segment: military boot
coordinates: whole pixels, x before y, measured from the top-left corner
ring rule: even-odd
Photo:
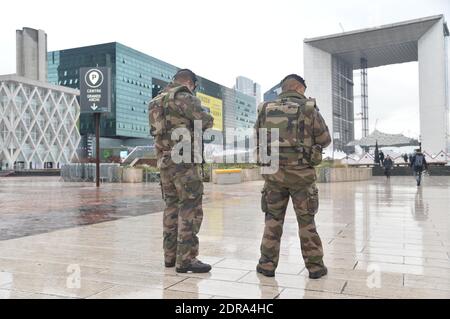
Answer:
[[[275,271],[266,270],[264,269],[259,265],[257,265],[256,270],[259,273],[267,277],[274,277],[275,275]]]
[[[173,262],[165,262],[165,267],[167,268],[171,268],[175,267],[175,264],[177,263]]]
[[[187,266],[183,267],[177,267],[176,270],[177,273],[185,273],[189,272],[196,273],[208,273],[211,269],[211,265],[202,262],[196,259],[192,260]]]
[[[312,279],[319,279],[324,276],[327,275],[328,272],[326,267],[324,266],[322,269],[314,272],[309,272],[309,278]]]

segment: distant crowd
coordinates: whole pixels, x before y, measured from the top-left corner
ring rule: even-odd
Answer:
[[[405,163],[408,163],[412,170],[417,182],[417,186],[421,186],[421,178],[424,171],[428,169],[428,165],[426,161],[425,156],[420,149],[417,149],[414,154],[402,154],[402,159],[403,157]],[[388,154],[386,157],[382,150],[379,153],[379,160],[378,164],[384,168],[385,174],[388,179],[390,178],[394,164],[393,160]]]

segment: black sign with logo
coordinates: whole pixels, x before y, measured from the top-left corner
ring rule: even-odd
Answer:
[[[111,111],[111,69],[108,67],[94,67],[90,68],[80,68],[80,99],[81,113],[105,113]]]

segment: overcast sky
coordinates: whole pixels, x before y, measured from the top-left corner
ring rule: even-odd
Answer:
[[[16,0],[2,3],[2,15],[0,21],[0,74],[15,73],[15,30],[26,26],[45,30],[48,35],[48,47],[49,51],[116,41],[180,67],[187,67],[202,76],[232,88],[236,75],[243,75],[261,83],[263,93],[281,80],[287,73],[303,73],[303,39],[342,32],[340,25],[347,31],[444,13],[450,20],[450,1],[446,0],[312,0],[308,1],[280,0],[173,0],[169,1],[137,0],[118,1],[80,0],[75,1],[51,0],[26,1]],[[377,128],[386,132],[407,134],[413,136],[419,136],[418,97],[418,67],[417,62],[369,70],[369,102],[370,130]],[[359,112],[359,100],[355,99],[355,112]]]

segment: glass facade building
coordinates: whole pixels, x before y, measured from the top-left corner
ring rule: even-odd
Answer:
[[[247,95],[254,96],[256,100],[257,105],[262,102],[261,101],[261,87],[259,84],[248,78],[243,76],[238,76],[236,79],[236,83],[234,87],[234,89]]]
[[[223,88],[223,99],[225,105],[230,106],[225,108],[224,113],[224,124],[225,128],[253,128],[256,122],[257,114],[256,101],[255,97],[247,95],[241,92],[231,89],[227,88]]]
[[[271,102],[277,99],[279,94],[281,93],[281,84],[278,84],[276,85],[264,94],[264,101],[267,102]]]
[[[354,147],[347,146],[347,144],[353,141],[355,136],[354,131],[354,108],[353,104],[354,96],[353,69],[351,65],[349,65],[337,57],[332,57],[332,88],[334,93],[332,97],[333,123],[333,131],[334,149],[348,153],[354,153]]]
[[[163,61],[118,43],[110,43],[72,49],[48,52],[48,79],[50,83],[79,89],[79,68],[101,66],[111,67],[112,81],[112,113],[102,115],[101,124],[101,136],[114,139],[121,139],[122,145],[128,145],[132,140],[136,145],[136,139],[143,139],[142,144],[149,144],[149,140],[148,105],[151,99],[157,95],[170,81],[179,68]],[[202,101],[203,106],[208,107],[215,118],[215,130],[221,130],[226,127],[252,127],[256,120],[256,99],[199,76],[199,83],[197,94]],[[80,115],[80,132],[83,136],[94,133],[94,128],[92,115]]]

